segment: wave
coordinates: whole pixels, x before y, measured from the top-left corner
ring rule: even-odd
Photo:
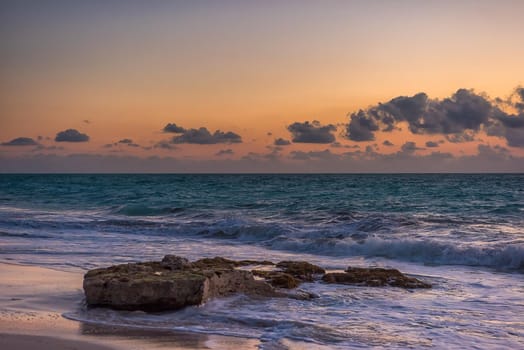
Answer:
[[[309,240],[305,239],[287,239],[270,242],[271,248],[332,256],[361,256],[369,258],[376,257],[422,263],[432,265],[460,265],[486,267],[498,269],[524,271],[524,242],[506,243],[501,243],[490,246],[480,243],[463,244],[456,242],[443,242],[430,239],[426,240],[420,239],[390,239],[374,237],[367,238],[354,234],[347,239],[330,238]]]
[[[118,214],[128,216],[155,216],[172,214],[176,214],[184,211],[184,208],[176,207],[156,207],[138,204],[129,204],[120,207],[113,211],[114,214]]]

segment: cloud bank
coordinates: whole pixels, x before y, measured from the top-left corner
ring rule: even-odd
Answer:
[[[472,90],[459,89],[451,96],[442,100],[429,98],[425,93],[419,93],[412,96],[400,96],[349,115],[349,122],[346,126],[346,137],[353,141],[374,141],[377,131],[388,132],[395,130],[399,122],[407,122],[410,133],[417,134],[435,135],[437,134],[444,135],[449,142],[457,143],[473,141],[478,132],[484,130],[489,136],[497,136],[505,138],[509,146],[516,147],[524,147],[524,88],[517,88],[512,96],[511,100],[506,101],[501,99],[490,100],[486,95],[476,93]],[[508,107],[515,112],[508,112]]]

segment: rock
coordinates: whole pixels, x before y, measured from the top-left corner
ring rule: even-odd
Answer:
[[[282,261],[277,264],[276,267],[282,269],[286,273],[291,275],[303,281],[313,281],[314,275],[319,274],[324,274],[325,270],[322,268],[305,261]]]
[[[233,269],[236,265],[236,261],[220,257],[217,257],[213,258],[205,258],[194,261],[191,265],[196,268],[205,269],[213,269],[220,268]]]
[[[200,268],[231,268],[244,266],[255,265],[274,265],[274,263],[270,261],[243,260],[237,261],[224,258],[220,257],[216,257],[212,258],[206,258],[200,259],[192,263],[192,266]]]
[[[300,283],[296,278],[289,274],[281,271],[273,271],[253,270],[252,273],[256,276],[262,277],[269,283],[274,287],[278,288],[291,289],[298,287]]]
[[[277,297],[288,296],[277,292],[267,282],[255,280],[251,271],[233,269],[227,259],[213,259],[187,265],[183,258],[170,256],[164,258],[162,262],[150,262],[118,265],[106,268],[91,270],[85,274],[83,284],[87,304],[91,306],[104,306],[116,309],[130,310],[159,311],[177,309],[190,305],[198,305],[204,303],[211,298],[230,295],[238,292],[254,295],[270,297]]]
[[[396,269],[372,268],[357,268],[349,267],[344,273],[328,273],[323,276],[322,280],[327,283],[352,284],[375,287],[387,286],[391,286],[411,289],[412,288],[431,288],[431,285],[414,278],[406,276]]]
[[[191,263],[185,258],[173,255],[166,255],[162,260],[161,262],[162,266],[166,267],[172,270],[182,270],[191,267]]]

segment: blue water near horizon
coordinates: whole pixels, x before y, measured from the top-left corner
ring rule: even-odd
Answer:
[[[248,297],[240,296],[213,301],[202,307],[156,316],[98,310],[75,310],[69,317],[113,324],[257,337],[266,348],[341,347],[373,347],[396,348],[433,346],[443,348],[510,348],[523,347],[524,277],[524,174],[157,174],[87,174],[83,175],[53,174],[40,175],[0,174],[0,260],[63,269],[81,270],[118,263],[159,259],[166,254],[177,254],[193,259],[218,255],[236,259],[305,259],[331,269],[343,269],[349,265],[395,267],[434,284],[433,290],[409,292],[394,288],[378,289],[342,286],[336,287],[313,283],[302,285],[322,297],[312,302],[290,301],[268,301],[253,307]]]

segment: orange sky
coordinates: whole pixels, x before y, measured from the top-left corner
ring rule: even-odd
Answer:
[[[23,2],[7,1],[2,3],[0,36],[3,53],[0,57],[0,143],[19,137],[50,137],[39,142],[47,146],[61,146],[64,150],[51,150],[60,154],[84,152],[102,154],[116,150],[103,148],[105,144],[128,138],[143,147],[125,148],[123,153],[144,156],[155,154],[182,157],[213,158],[217,150],[232,148],[235,159],[250,152],[265,153],[276,137],[291,139],[287,126],[293,123],[318,120],[323,124],[348,124],[347,114],[392,98],[424,92],[431,98],[444,99],[462,87],[494,97],[507,98],[517,86],[524,84],[524,47],[519,40],[524,29],[522,1],[402,1],[393,3],[384,1],[268,2],[252,3],[229,1],[212,3],[163,2],[45,1]],[[175,151],[143,149],[174,136],[160,132],[168,122],[188,128],[205,127],[210,130],[232,131],[242,136],[243,143],[206,145],[183,144]],[[335,134],[341,144],[364,146],[377,143],[379,152],[396,152],[404,142],[413,141],[422,147],[426,141],[444,139],[443,135],[413,135],[404,128],[402,132],[377,133],[375,142],[354,142],[339,135],[344,128],[340,126]],[[480,132],[475,142],[441,144],[438,150],[444,152],[474,154],[479,143],[508,147],[513,155],[524,156],[524,148],[507,146],[504,137],[488,137]],[[56,144],[53,140],[57,132],[71,128],[90,135],[89,142]],[[30,152],[27,147],[0,147],[2,156],[16,156]],[[287,150],[324,150],[329,144],[292,144]],[[390,148],[380,146],[386,138],[396,145]]]

